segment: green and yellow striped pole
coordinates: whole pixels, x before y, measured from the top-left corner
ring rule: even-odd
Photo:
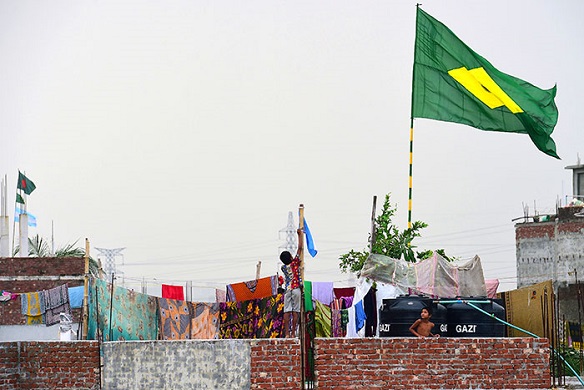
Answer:
[[[413,166],[413,139],[414,131],[413,122],[413,118],[411,118],[410,135],[410,141],[409,164],[409,185],[408,208],[408,229],[410,229],[412,225],[412,192],[413,180],[412,176]]]
[[[416,72],[412,68],[412,89],[411,104],[410,141],[409,164],[409,184],[408,207],[408,229],[412,228],[412,198],[413,176],[413,149],[414,127],[414,116],[413,112],[414,104],[414,94],[415,78]],[[416,41],[414,44],[414,62],[415,60],[415,51]],[[417,20],[418,16],[418,12],[416,12],[416,26],[418,22]],[[421,4],[417,3],[416,6],[416,11]],[[417,41],[417,32],[415,40]]]

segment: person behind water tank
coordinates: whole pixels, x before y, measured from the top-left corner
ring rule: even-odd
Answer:
[[[296,332],[299,321],[301,300],[301,292],[300,288],[302,283],[300,273],[300,256],[303,250],[303,243],[302,230],[298,228],[298,249],[295,257],[292,257],[291,253],[287,251],[283,251],[280,255],[280,259],[283,264],[281,268],[285,281],[284,286],[285,290],[284,299],[284,337],[296,337]]]
[[[420,318],[415,321],[409,328],[410,332],[420,338],[431,337],[439,337],[439,334],[432,334],[432,328],[434,327],[434,323],[430,322],[430,320],[432,313],[430,308],[423,308],[421,311]]]

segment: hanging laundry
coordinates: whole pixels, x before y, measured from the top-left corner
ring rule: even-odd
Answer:
[[[54,325],[60,323],[60,313],[64,313],[71,318],[72,315],[69,300],[68,286],[65,284],[48,290],[41,291],[44,301],[45,307],[44,318],[44,322],[46,326]]]
[[[365,296],[363,300],[363,304],[364,310],[366,316],[365,327],[365,337],[373,337],[376,335],[377,323],[377,313],[376,292],[376,288],[372,287],[369,291]]]
[[[304,281],[304,287],[305,307],[305,311],[313,311],[314,309],[313,305],[312,286],[312,282],[310,281]]]
[[[493,298],[493,299],[497,298],[497,290],[499,286],[499,280],[497,279],[488,279],[490,280],[485,280],[485,284],[488,298]]]
[[[162,298],[184,300],[184,293],[183,286],[178,286],[172,285],[162,284]]]
[[[343,327],[342,320],[342,310],[338,309],[333,309],[332,308],[331,313],[332,336],[333,337],[345,337],[346,333],[346,325],[345,323],[345,327]]]
[[[19,295],[19,294],[8,292],[10,291],[6,291],[2,290],[2,294],[0,296],[0,302],[5,302],[16,299]]]
[[[312,295],[314,299],[319,301],[325,305],[330,305],[334,298],[333,286],[333,282],[312,282]]]
[[[276,275],[272,276],[250,281],[231,284],[227,286],[227,301],[244,301],[269,297],[277,294],[278,284],[278,280]]]
[[[21,302],[21,310],[22,314],[26,316],[26,325],[43,324],[43,316],[42,316],[45,311],[44,300],[41,300],[41,292],[33,292],[31,293],[26,293],[20,294]]]
[[[81,308],[83,304],[84,292],[84,286],[78,286],[76,287],[70,287],[68,290],[70,305],[71,308]]]
[[[220,303],[220,331],[219,338],[224,339],[267,338],[274,338],[281,337],[283,326],[284,294],[277,294],[277,295],[265,298],[245,301],[229,301],[224,303]]]
[[[158,335],[157,301],[155,297],[143,294],[110,284],[100,279],[91,279],[88,336],[88,340],[97,340],[100,335],[104,341],[121,340],[156,340]],[[110,321],[110,305],[113,293],[113,305],[111,309],[111,324]]]
[[[340,299],[344,297],[353,297],[355,293],[355,287],[347,287],[343,288],[334,288],[333,290],[335,297],[335,298]]]
[[[160,333],[162,340],[183,340],[191,338],[191,324],[192,316],[187,302],[183,300],[163,298],[157,298],[160,328]]]
[[[347,309],[348,317],[346,338],[351,338],[360,337],[357,333],[356,326],[356,322],[355,307],[351,306]]]
[[[304,313],[305,317],[305,324],[304,345],[306,353],[305,376],[306,381],[315,381],[315,373],[313,369],[315,361],[314,358],[314,340],[316,336],[315,321],[315,315],[314,311],[307,311]]]
[[[332,337],[332,330],[331,309],[316,299],[315,304],[315,319],[316,337]]]
[[[354,307],[355,307],[355,323],[356,331],[358,332],[365,326],[365,322],[367,318],[367,317],[365,313],[363,305],[363,301],[359,301]]]
[[[205,303],[197,302],[199,303],[189,302],[192,317],[191,324],[191,339],[217,339],[219,336],[219,317],[220,311],[219,309],[220,303]]]
[[[343,333],[344,331],[344,336],[342,337],[345,337],[347,332],[347,328],[349,321],[349,316],[348,309],[342,309],[340,310],[341,314],[341,326]]]
[[[222,302],[226,302],[226,291],[224,290],[219,289],[215,289],[216,297],[216,302],[218,303]]]

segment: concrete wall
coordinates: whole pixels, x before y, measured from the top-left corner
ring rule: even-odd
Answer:
[[[108,342],[103,345],[104,366],[103,371],[103,389],[111,389],[243,389],[250,388],[250,346],[249,341],[241,340],[226,340],[194,341],[183,341],[164,342],[156,341],[128,342]]]
[[[163,341],[107,342],[103,344],[103,389],[270,389],[280,388],[285,389],[300,388],[300,345],[298,339],[262,339],[260,340],[209,340]]]
[[[560,299],[559,308],[560,314],[559,318],[574,322],[579,322],[576,283],[576,277],[581,284],[584,279],[584,218],[576,218],[572,217],[573,210],[560,209],[565,215],[560,214],[558,222],[523,223],[516,225],[517,271],[517,283],[518,289],[548,280],[554,281],[554,289]],[[580,271],[577,276],[574,270]]]
[[[44,325],[4,325],[0,326],[0,341],[56,341],[60,340],[59,324],[53,325],[48,327]],[[78,334],[79,323],[72,323],[72,329]],[[78,336],[72,335],[72,339],[76,340]]]
[[[407,389],[413,388],[436,389],[547,389],[551,386],[549,363],[549,344],[547,339],[519,338],[444,338],[437,339],[391,338],[340,339],[331,338],[315,340],[316,386],[320,389]],[[108,342],[101,345],[103,358],[101,371],[102,389],[300,389],[301,383],[300,342],[296,339],[262,339],[258,340],[215,340]],[[16,342],[0,343],[0,388],[8,390],[30,388],[99,389],[99,344],[94,341],[73,341],[69,342]]]
[[[551,279],[564,286],[575,283],[574,275],[569,274],[575,269],[584,270],[584,223],[584,218],[575,221],[573,220],[554,222],[524,223],[516,225],[517,286],[520,288]]]

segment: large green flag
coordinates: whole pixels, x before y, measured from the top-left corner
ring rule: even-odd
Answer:
[[[546,91],[538,88],[529,83],[499,71],[485,59],[471,49],[454,34],[449,28],[417,7],[417,19],[412,98],[412,118],[425,118],[460,123],[484,130],[519,133],[527,133],[540,151],[559,159],[551,134],[558,120],[558,111],[554,101],[556,93],[556,86]]]

